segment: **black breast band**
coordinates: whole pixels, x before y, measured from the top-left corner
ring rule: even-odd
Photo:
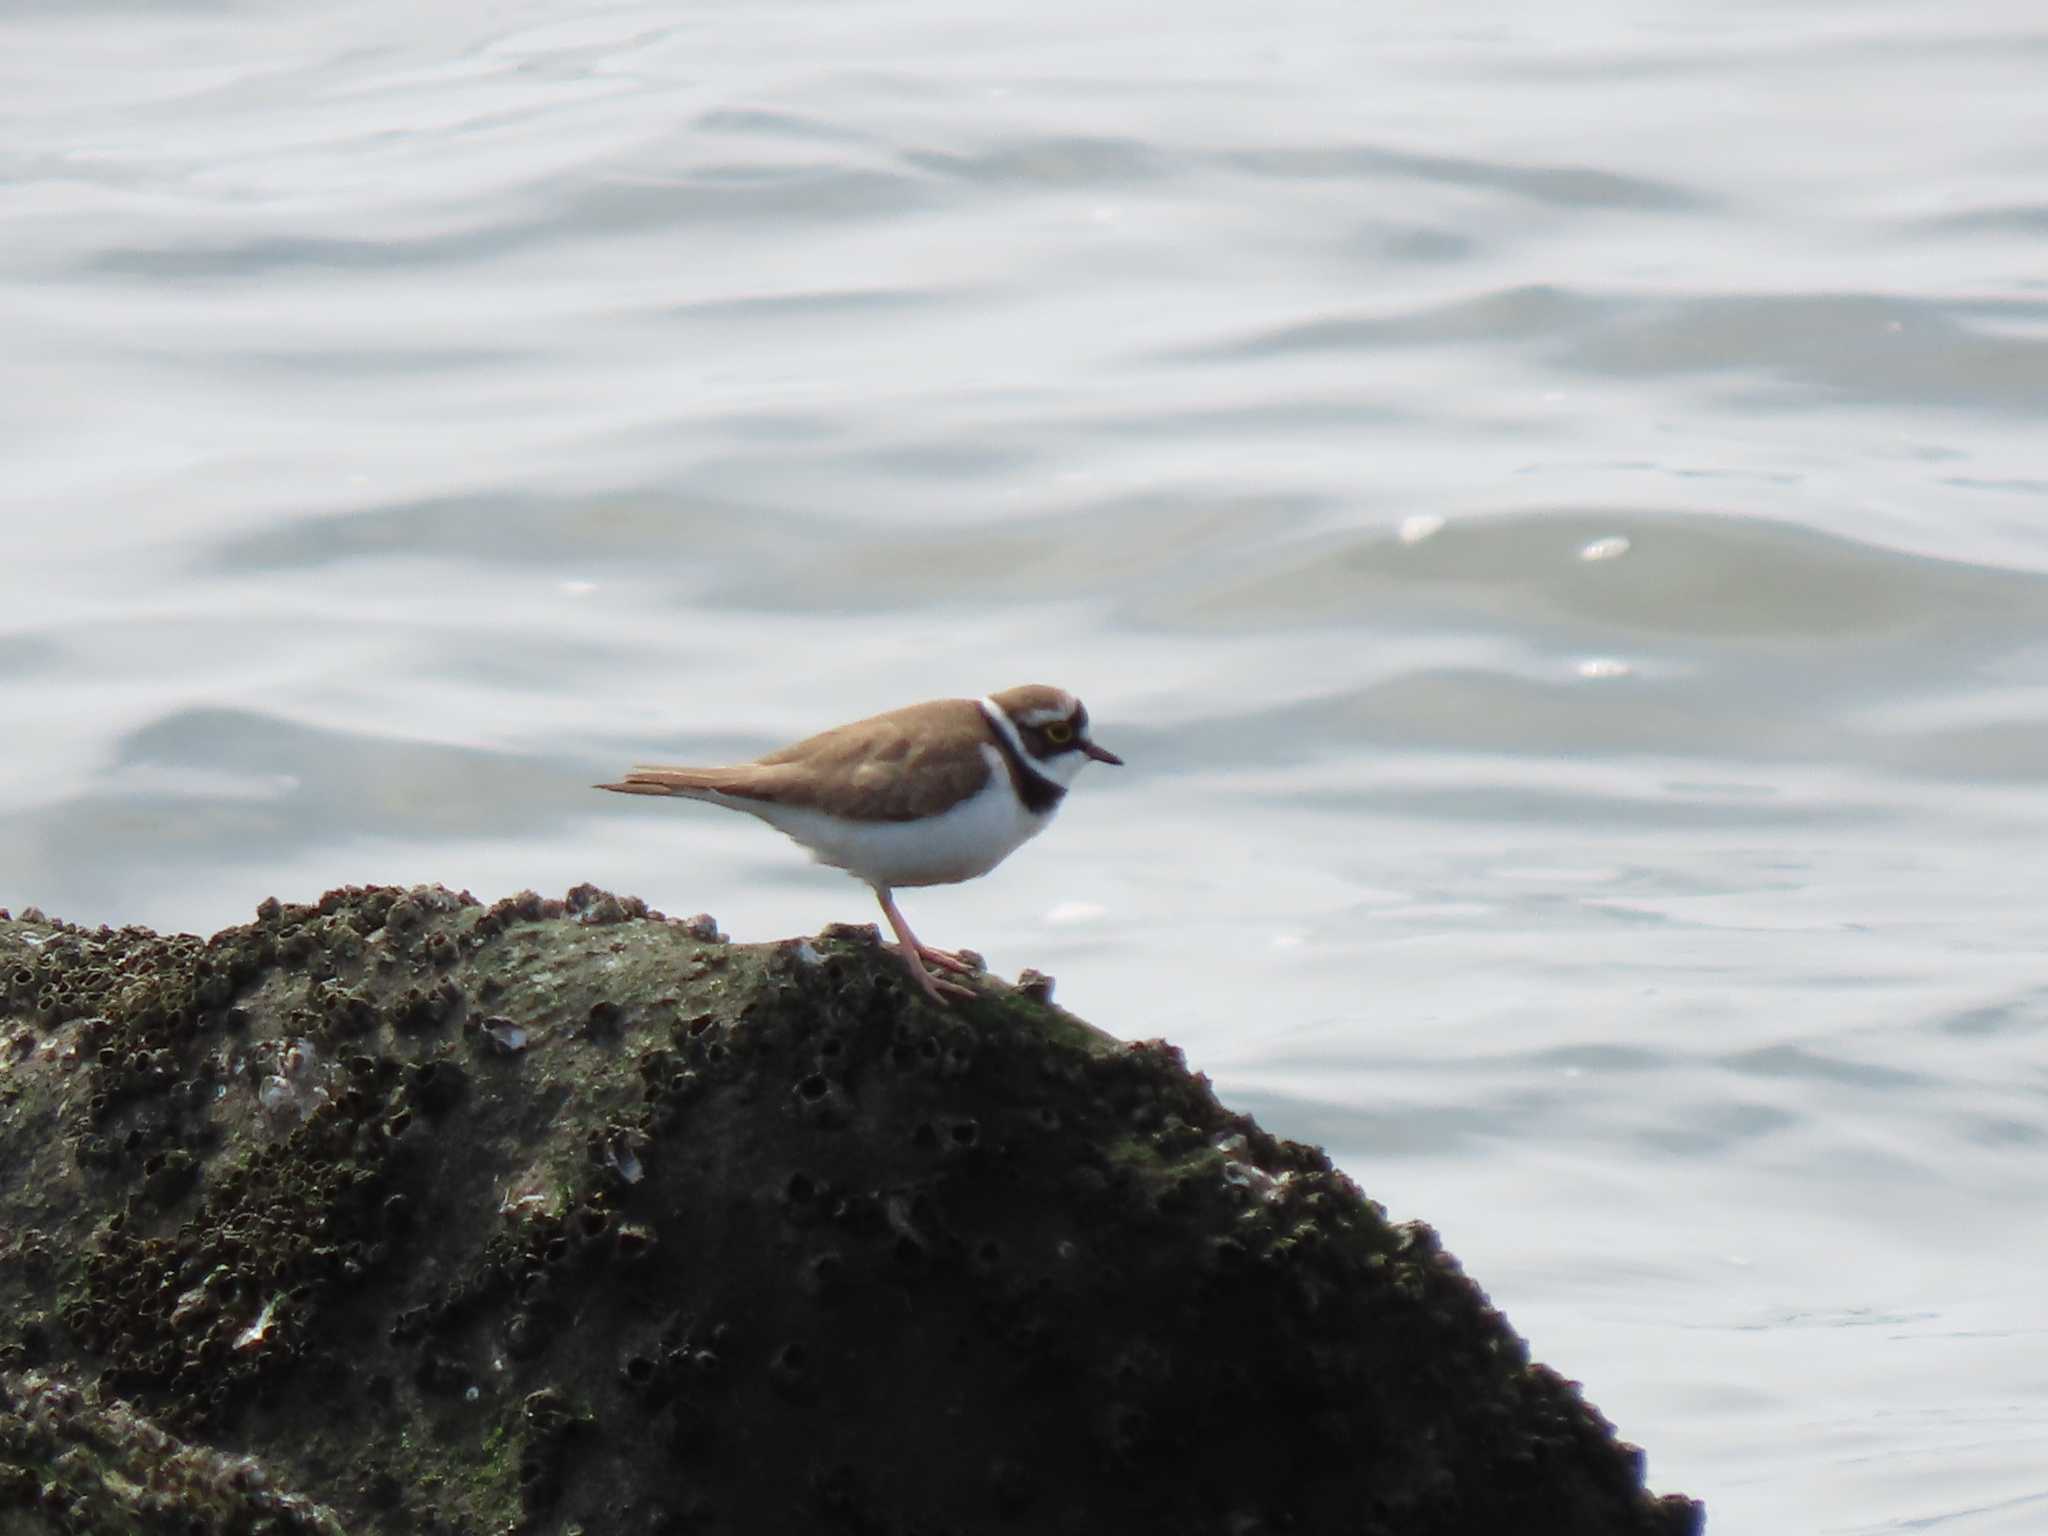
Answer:
[[[1057,808],[1067,790],[1063,786],[1039,773],[1029,765],[1013,744],[1008,733],[990,721],[990,732],[1007,768],[1012,787],[1023,806],[1034,815],[1047,815]]]

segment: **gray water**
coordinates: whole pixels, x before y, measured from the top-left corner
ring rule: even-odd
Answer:
[[[986,881],[905,898],[923,936],[1057,974],[1061,1001],[1125,1036],[1166,1035],[1275,1130],[1324,1143],[1394,1215],[1427,1217],[1532,1342],[1649,1452],[1652,1483],[1706,1497],[1715,1531],[2027,1533],[2048,1529],[2048,980],[2041,909],[2048,759],[2048,22],[2028,4],[1055,4],[988,12],[941,5],[181,4],[11,7],[0,35],[0,905],[203,932],[343,882],[440,880],[488,897],[593,880],[759,940],[875,916],[864,892],[744,819],[587,790],[635,759],[728,759],[893,704],[1041,679],[1074,688],[1129,767],[1086,774],[1054,829]]]

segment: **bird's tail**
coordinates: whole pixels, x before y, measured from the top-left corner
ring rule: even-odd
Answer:
[[[635,768],[619,782],[597,784],[594,788],[629,794],[709,798],[729,789],[732,775],[728,770],[651,766],[641,766]]]

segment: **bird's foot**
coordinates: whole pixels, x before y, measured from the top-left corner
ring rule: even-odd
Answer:
[[[971,998],[976,995],[973,990],[956,982],[933,976],[926,968],[927,960],[941,969],[956,974],[974,974],[979,969],[961,955],[924,945],[909,928],[886,886],[876,886],[876,896],[897,938],[897,943],[886,946],[902,958],[920,987],[936,1003],[944,1007],[950,997]]]
[[[970,973],[973,969],[946,952],[897,944],[885,946],[903,959],[914,980],[931,1000],[941,1006],[946,1006],[951,998],[972,999],[977,995],[972,988],[933,974],[926,968],[920,955],[933,959],[936,964],[946,965],[938,957],[942,955],[956,964],[945,968]]]
[[[955,952],[919,944],[916,949],[923,960],[955,974],[972,975],[981,973],[985,968],[962,952]]]

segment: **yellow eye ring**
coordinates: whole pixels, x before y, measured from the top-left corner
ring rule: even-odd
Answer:
[[[1056,745],[1065,745],[1073,739],[1074,733],[1072,726],[1065,722],[1054,722],[1044,727],[1044,733],[1048,741]]]

